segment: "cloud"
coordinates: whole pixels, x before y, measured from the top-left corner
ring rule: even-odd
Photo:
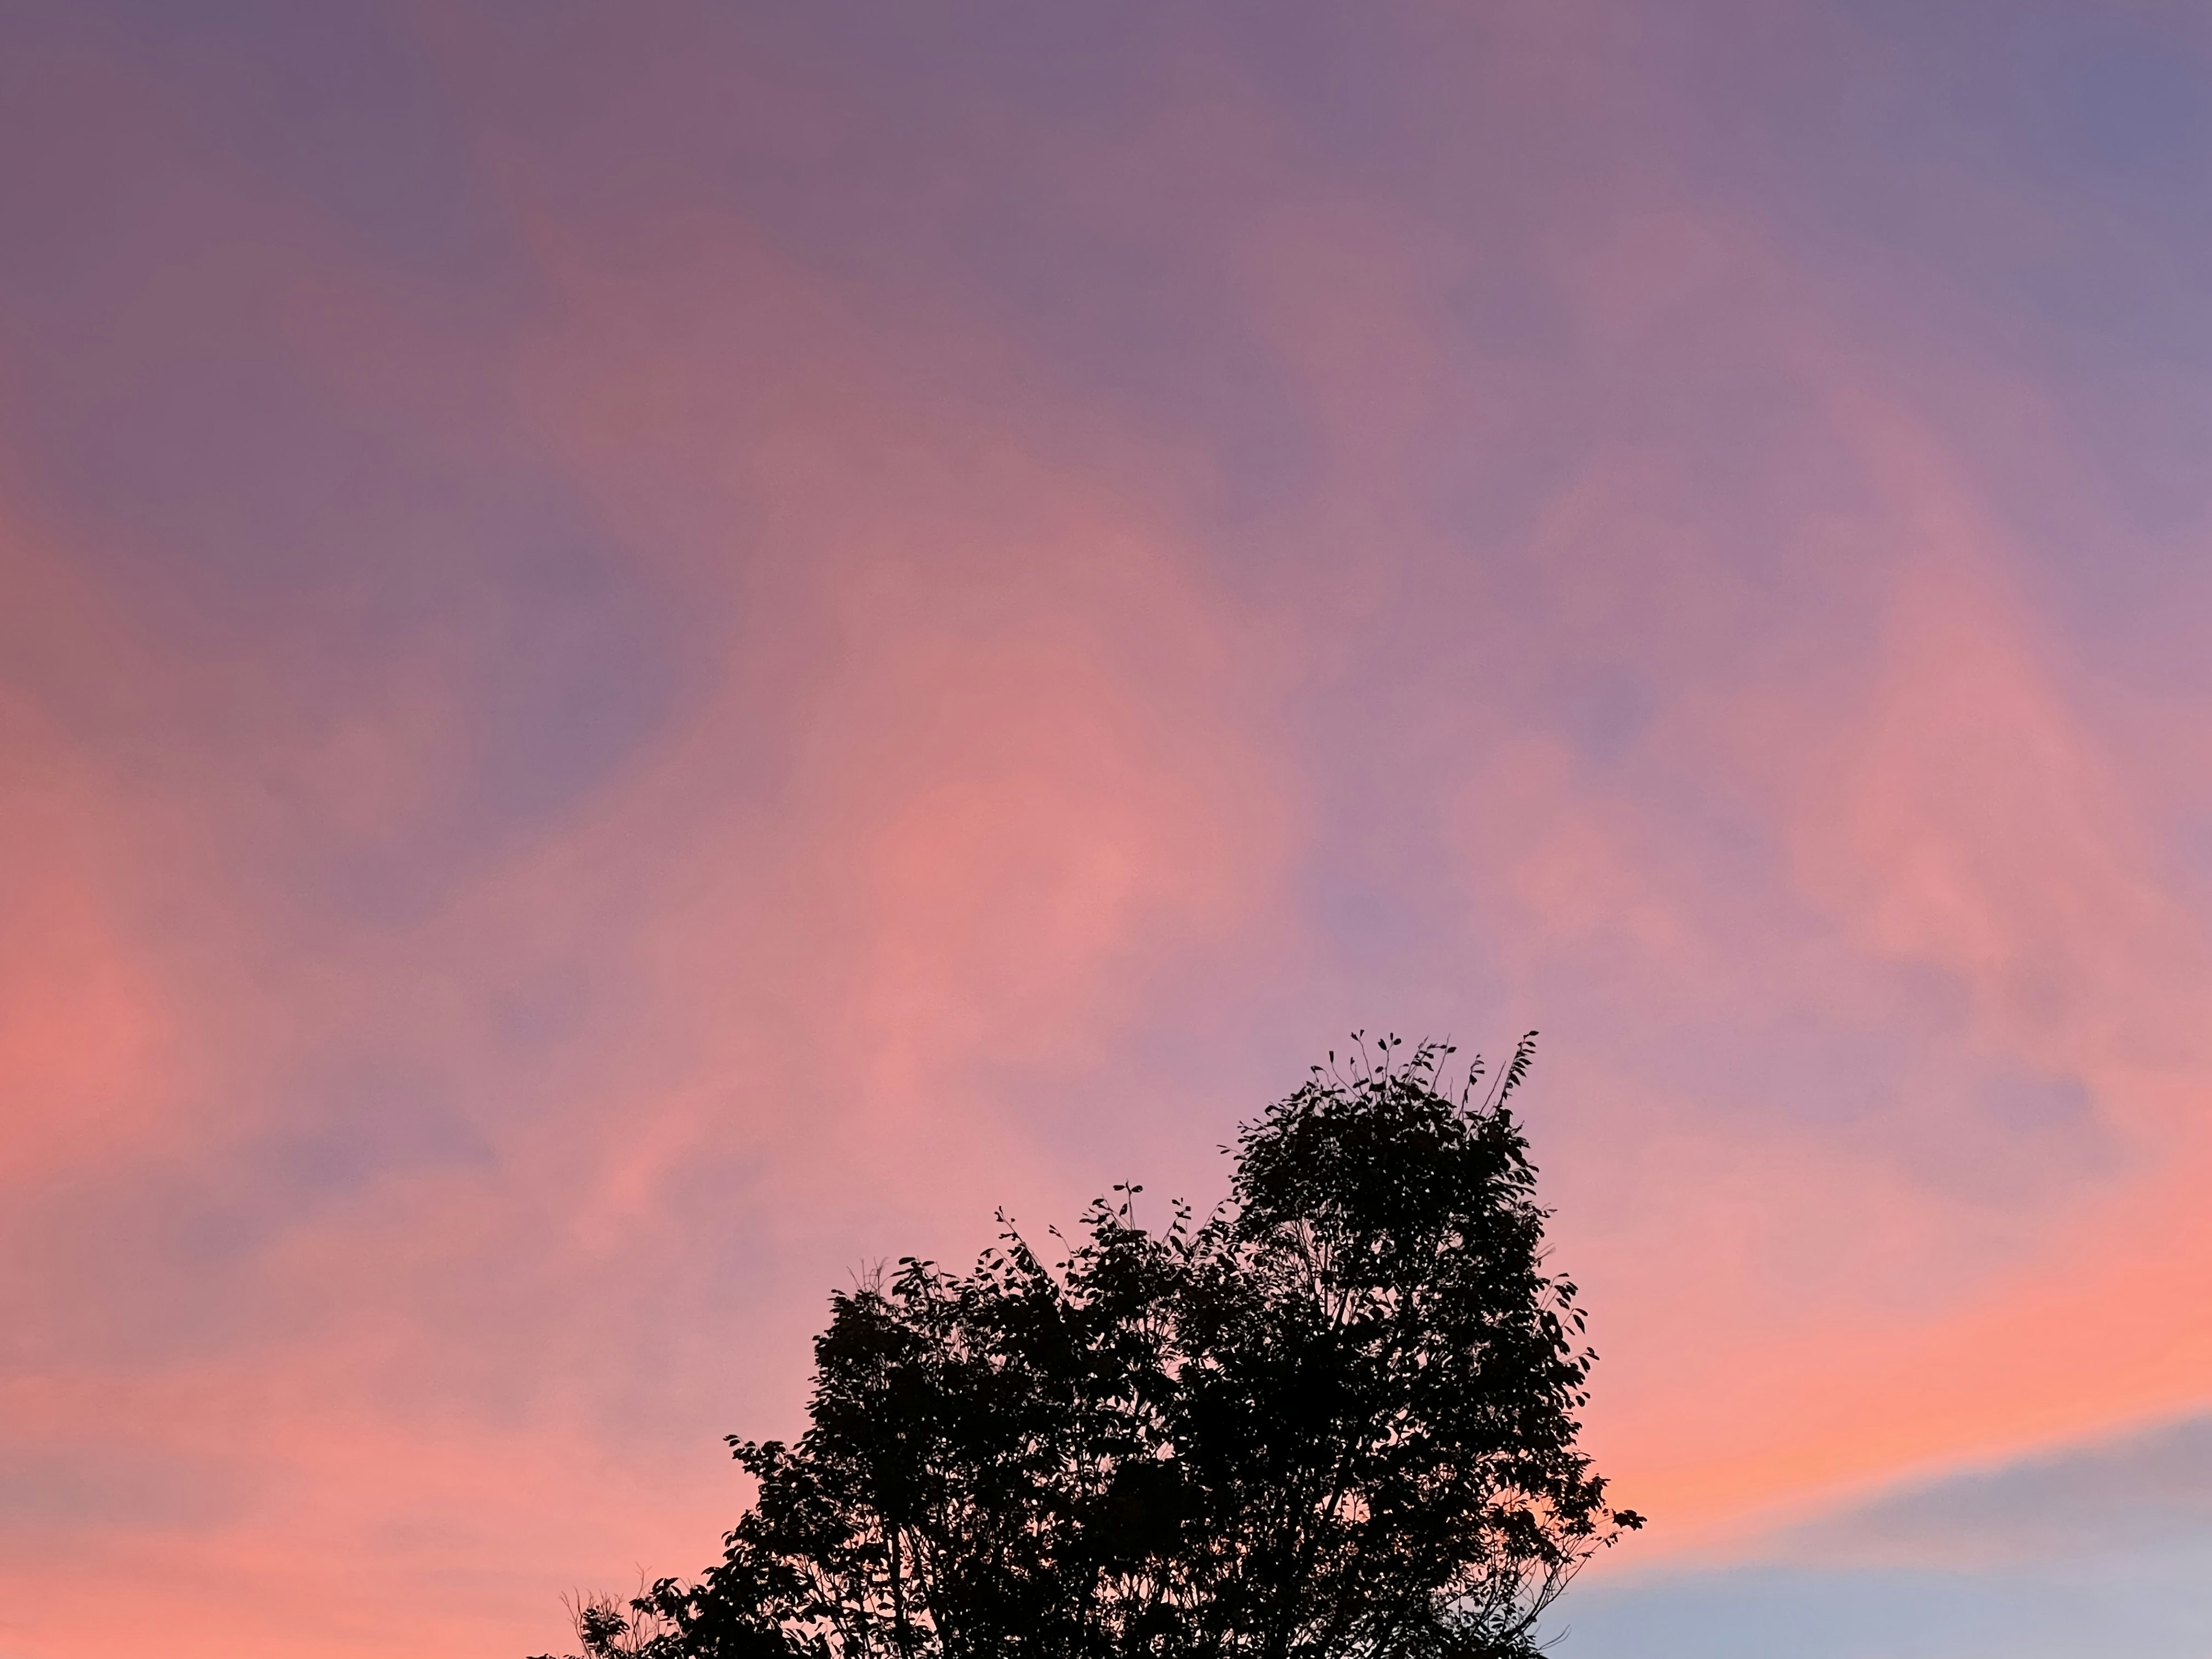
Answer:
[[[2202,1650],[2212,1622],[2197,1588],[2212,1559],[2212,1419],[2202,1415],[1918,1483],[1766,1537],[1743,1565],[1608,1577],[1562,1607],[1557,1652],[1577,1659],[1620,1655],[1761,1655],[1781,1651],[1835,1659],[1853,1656],[2069,1656],[2112,1649],[2177,1659]]]
[[[1886,62],[1863,21],[1695,9],[1676,25],[1584,4],[1531,16],[1000,18],[968,35],[839,12],[697,9],[649,32],[589,11],[214,33],[121,13],[40,33],[15,109],[74,138],[0,146],[32,216],[7,267],[0,666],[0,1224],[8,1245],[0,1467],[49,1553],[14,1571],[5,1639],[26,1652],[479,1650],[555,1640],[559,1590],[703,1562],[739,1496],[716,1436],[790,1426],[823,1291],[870,1255],[973,1249],[999,1202],[1046,1219],[1122,1177],[1207,1197],[1219,1140],[1348,1026],[1386,1021],[1479,1046],[1540,1024],[1547,1045],[1528,1101],[1561,1253],[1597,1309],[1599,1460],[1655,1522],[1636,1559],[1760,1548],[1774,1521],[1935,1480],[1820,1544],[1856,1565],[1591,1589],[1594,1620],[1764,1633],[1809,1620],[1863,1650],[1913,1614],[1985,1645],[1961,1599],[2085,1543],[2029,1528],[1941,1569],[1851,1555],[1878,1532],[1929,1540],[2072,1492],[2090,1512],[2197,1501],[2127,1487],[2176,1446],[1951,1488],[1945,1474],[2202,1407],[2208,1340],[2164,1316],[2202,1291],[2206,892],[2188,853],[2205,686],[2187,586],[2130,531],[2069,425],[2083,376],[1958,320],[1948,289],[1845,234],[1953,176],[1920,165],[1770,199],[1746,173],[1808,136],[1764,100],[1811,64]],[[1960,198],[1982,228],[2036,224],[2052,203],[2012,174]],[[2068,598],[2108,584],[2166,613],[2152,622]],[[1759,94],[1699,91],[1723,58]]]
[[[2077,1561],[2194,1546],[2212,1554],[2212,1418],[2198,1416],[2118,1437],[2053,1449],[1996,1468],[1971,1470],[1882,1498],[1790,1532],[1777,1548],[1798,1561],[1921,1566]]]

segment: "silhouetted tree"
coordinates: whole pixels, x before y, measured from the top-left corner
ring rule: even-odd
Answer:
[[[673,1659],[1504,1659],[1533,1654],[1535,1620],[1587,1559],[1642,1518],[1614,1509],[1576,1443],[1590,1363],[1574,1284],[1546,1270],[1534,1171],[1509,1104],[1533,1057],[1533,1033],[1486,1093],[1479,1060],[1456,1096],[1439,1089],[1448,1046],[1360,1048],[1343,1075],[1332,1064],[1239,1133],[1231,1200],[1201,1224],[1181,1204],[1158,1233],[1135,1224],[1133,1186],[1092,1206],[1065,1260],[1048,1266],[1013,1229],[964,1276],[915,1259],[833,1301],[830,1325],[817,1340],[811,1426],[795,1444],[731,1441],[759,1492],[700,1582],[659,1581],[625,1608],[594,1601],[577,1619],[586,1655]]]

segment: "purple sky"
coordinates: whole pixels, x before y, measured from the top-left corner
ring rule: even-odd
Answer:
[[[1530,1126],[1601,1353],[1589,1443],[1651,1525],[1563,1605],[1562,1659],[1958,1659],[2212,1650],[2212,30],[2201,6],[2112,3],[1297,5],[30,3],[0,14],[0,1657],[522,1654],[560,1640],[562,1592],[705,1565],[743,1497],[718,1437],[790,1430],[826,1291],[871,1259],[976,1249],[1000,1204],[1041,1228],[1118,1180],[1212,1200],[1222,1139],[1356,1026],[1497,1048],[1541,1027]]]

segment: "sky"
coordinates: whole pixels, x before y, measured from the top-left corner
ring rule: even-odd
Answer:
[[[1118,1181],[1212,1202],[1224,1139],[1355,1029],[1500,1049],[1541,1029],[1526,1121],[1600,1354],[1586,1442],[1619,1498],[1652,1518],[1555,1609],[1559,1659],[2197,1659],[2212,1632],[2212,22],[2197,4],[1865,0],[1127,4],[21,0],[0,7],[0,1659],[521,1656],[562,1640],[562,1595],[704,1567],[744,1496],[720,1437],[792,1432],[828,1293],[884,1256],[967,1257],[1001,1206],[1036,1231]]]

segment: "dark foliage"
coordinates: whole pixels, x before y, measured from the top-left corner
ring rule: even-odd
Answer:
[[[908,1258],[890,1277],[834,1298],[831,1324],[817,1340],[811,1427],[797,1443],[731,1442],[759,1492],[702,1581],[653,1584],[626,1608],[601,1601],[579,1609],[578,1633],[590,1659],[1504,1659],[1532,1654],[1534,1621],[1586,1559],[1642,1519],[1613,1509],[1575,1442],[1590,1362],[1572,1283],[1546,1273],[1534,1172],[1509,1105],[1533,1053],[1527,1038],[1486,1096],[1479,1061],[1456,1098],[1438,1088],[1449,1048],[1386,1041],[1340,1076],[1331,1065],[1239,1133],[1231,1200],[1201,1224],[1180,1205],[1159,1233],[1135,1224],[1133,1186],[1093,1206],[1066,1260],[1048,1266],[1013,1230],[965,1276]]]

